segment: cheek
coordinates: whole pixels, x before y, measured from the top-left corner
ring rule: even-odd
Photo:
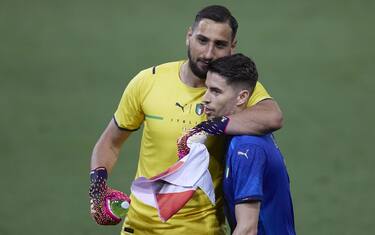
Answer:
[[[235,106],[236,101],[232,98],[228,98],[226,95],[225,97],[221,97],[221,99],[218,99],[217,102],[217,107],[219,111],[220,109],[220,115],[228,115]]]
[[[217,97],[215,98],[213,103],[214,103],[216,109],[220,110],[224,108],[225,108],[227,101],[226,103],[225,99],[222,99],[221,97]]]
[[[190,49],[189,47],[190,51],[190,55],[194,58],[196,58],[200,53],[200,49],[199,45],[193,43],[191,44],[190,45]]]

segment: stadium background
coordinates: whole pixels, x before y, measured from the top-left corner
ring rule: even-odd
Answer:
[[[185,34],[197,11],[204,6],[215,3],[227,5],[239,20],[238,51],[254,58],[259,68],[262,82],[279,103],[285,115],[285,127],[276,133],[279,144],[286,158],[294,201],[297,234],[375,234],[375,227],[373,219],[375,193],[373,168],[375,161],[370,149],[375,139],[373,123],[375,119],[374,102],[375,87],[373,64],[375,60],[375,33],[373,29],[375,2],[367,0],[327,1],[224,1],[121,1],[48,0],[22,1],[0,0],[0,154],[1,158],[0,179],[1,183],[0,234],[72,234],[119,234],[120,227],[102,227],[95,225],[88,215],[88,174],[91,149],[113,114],[126,84],[139,70],[160,63],[186,58]],[[136,168],[140,131],[124,145],[119,162],[110,178],[111,185],[127,192]]]

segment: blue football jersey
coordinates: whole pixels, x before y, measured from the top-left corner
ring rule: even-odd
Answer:
[[[290,190],[290,185],[289,178],[284,161],[284,159],[275,142],[272,134],[260,136],[235,136],[230,139],[226,159],[226,165],[224,173],[223,189],[225,200],[225,210],[228,221],[233,232],[236,225],[235,210],[235,205],[239,203],[245,203],[250,200],[259,200],[261,203],[258,226],[258,234],[295,235],[294,215]]]

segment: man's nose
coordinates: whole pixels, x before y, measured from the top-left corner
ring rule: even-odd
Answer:
[[[209,94],[208,96],[208,91],[206,91],[202,98],[202,100],[203,104],[208,105],[206,104],[210,103]]]
[[[209,60],[213,60],[215,51],[213,50],[215,49],[213,45],[207,45],[206,51],[205,51],[204,55],[204,59]]]

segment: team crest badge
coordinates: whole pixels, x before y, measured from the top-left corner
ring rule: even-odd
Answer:
[[[204,113],[204,105],[201,103],[197,104],[196,105],[195,110],[196,114],[200,116],[201,115]]]

